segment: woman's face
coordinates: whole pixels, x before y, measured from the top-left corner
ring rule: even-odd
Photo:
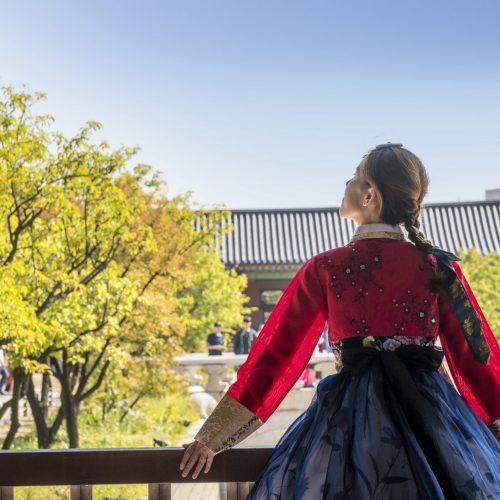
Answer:
[[[353,220],[359,225],[366,224],[372,222],[378,222],[378,205],[374,189],[365,178],[362,172],[362,166],[363,162],[361,162],[350,179],[346,183],[345,190],[340,209],[340,217],[349,218]]]

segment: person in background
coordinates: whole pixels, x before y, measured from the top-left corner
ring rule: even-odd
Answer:
[[[9,376],[9,372],[7,368],[7,362],[4,349],[0,347],[0,394],[5,394],[3,387],[6,381]]]
[[[324,335],[322,335],[319,340],[317,346],[317,350],[320,354],[321,353],[325,352],[325,344],[326,344]]]
[[[243,320],[243,325],[237,331],[233,339],[233,350],[235,354],[248,354],[253,343],[257,337],[257,334],[255,330],[251,328],[251,316],[245,316]]]
[[[10,394],[13,390],[13,386],[14,380],[12,367],[8,361],[7,364],[7,370],[9,374],[5,383],[4,388],[5,386],[4,393]]]
[[[214,332],[210,333],[207,337],[206,347],[207,347],[209,355],[222,355],[223,351],[226,351],[226,348],[224,344],[224,337],[221,331],[222,326],[220,321],[216,321],[214,324]]]
[[[324,351],[329,352],[333,352],[329,343],[329,339],[328,324],[326,324],[322,336],[324,340]]]
[[[313,364],[308,364],[304,370],[300,378],[300,380],[302,380],[304,384],[304,388],[311,388],[316,386],[316,384],[317,374]]]

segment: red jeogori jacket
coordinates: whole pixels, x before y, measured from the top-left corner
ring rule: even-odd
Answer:
[[[460,393],[484,422],[488,423],[500,417],[500,348],[457,262],[449,262],[456,274],[456,281],[447,298],[430,291],[429,281],[439,261],[435,255],[423,252],[410,242],[390,233],[365,233],[345,246],[327,251],[308,260],[298,271],[281,297],[254,344],[245,363],[238,369],[237,378],[195,438],[217,452],[230,447],[240,441],[268,419],[300,376],[308,362],[327,323],[330,342],[357,336],[439,337],[454,381]]]

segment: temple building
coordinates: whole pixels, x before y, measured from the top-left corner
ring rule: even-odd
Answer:
[[[249,305],[258,308],[253,314],[253,326],[257,327],[265,321],[296,270],[309,258],[328,249],[346,245],[355,229],[355,222],[340,218],[338,208],[308,208],[299,209],[233,210],[228,222],[235,228],[218,243],[223,261],[228,266],[248,276],[248,287],[246,292],[250,299]],[[491,190],[485,201],[428,204],[423,207],[421,220],[424,233],[437,245],[453,252],[474,248],[481,253],[500,252],[500,196],[494,196],[499,190]]]

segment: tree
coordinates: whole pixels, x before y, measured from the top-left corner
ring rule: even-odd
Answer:
[[[215,321],[219,320],[223,322],[224,332],[240,325],[242,312],[249,313],[251,308],[245,307],[248,298],[242,294],[247,285],[247,276],[237,274],[235,270],[227,270],[216,253],[210,248],[206,248],[195,256],[197,270],[192,283],[177,290],[178,309],[182,319],[186,334],[182,336],[182,346],[187,352],[204,351],[207,333],[211,331]]]
[[[486,255],[479,254],[475,249],[471,249],[468,253],[461,252],[459,255],[462,260],[460,263],[465,275],[471,286],[484,314],[487,319],[489,324],[497,339],[500,341],[500,254],[493,252]]]
[[[9,447],[19,425],[16,415],[19,398],[26,391],[37,427],[40,447],[50,444],[64,418],[72,447],[78,444],[76,421],[79,403],[94,392],[95,387],[86,387],[97,365],[90,362],[91,353],[100,347],[111,344],[109,337],[116,333],[118,325],[108,320],[111,314],[131,307],[135,291],[133,285],[122,273],[116,259],[117,253],[122,246],[134,246],[141,236],[136,224],[140,207],[127,200],[117,181],[135,151],[124,149],[110,151],[106,143],[95,145],[89,142],[90,136],[100,125],[90,123],[69,141],[60,134],[39,134],[46,142],[50,136],[53,142],[45,145],[45,156],[28,157],[5,140],[2,144],[4,153],[12,146],[15,154],[3,154],[2,172],[9,189],[5,189],[3,198],[10,245],[6,245],[4,264],[14,270],[16,281],[21,285],[18,296],[33,317],[31,335],[20,336],[17,327],[11,337],[3,338],[14,366],[15,389],[11,406],[14,417],[3,447]],[[19,121],[8,120],[9,127],[17,129],[17,142],[28,146],[34,135],[29,133],[29,120],[36,125],[41,121],[29,113],[29,96],[23,94],[21,99],[10,91],[6,93],[11,102],[22,104]],[[54,421],[48,425],[47,402],[51,369],[61,384],[61,405]],[[35,394],[32,374],[36,372],[44,372],[43,385],[40,398]],[[76,370],[80,370],[78,380],[87,382],[77,386]],[[101,338],[95,335],[97,331],[103,332]],[[105,376],[106,367],[99,375]],[[16,107],[9,103],[8,110]]]
[[[0,319],[4,320],[0,341],[6,347],[14,369],[14,395],[1,411],[11,408],[11,426],[2,446],[9,449],[19,427],[18,410],[20,397],[27,395],[35,423],[40,447],[49,447],[64,422],[71,447],[79,446],[78,417],[83,404],[104,386],[110,388],[118,373],[128,373],[129,388],[138,389],[136,397],[159,390],[158,382],[173,376],[168,368],[175,353],[180,352],[189,322],[186,317],[193,295],[183,291],[198,286],[208,263],[218,270],[219,283],[232,291],[225,304],[213,304],[214,311],[223,307],[232,314],[243,304],[243,281],[222,268],[213,243],[222,230],[221,220],[228,214],[220,210],[193,210],[189,195],[170,198],[163,194],[164,186],[148,165],[129,166],[137,150],[126,148],[112,150],[106,142],[93,143],[93,134],[101,125],[91,121],[70,139],[47,129],[52,119],[33,114],[32,108],[42,96],[6,88],[0,106],[0,222],[2,228],[0,239]],[[55,375],[61,387],[61,404],[52,414],[48,410],[51,375]],[[32,376],[42,372],[42,388],[38,393]],[[205,222],[203,228],[194,228],[200,216]]]

